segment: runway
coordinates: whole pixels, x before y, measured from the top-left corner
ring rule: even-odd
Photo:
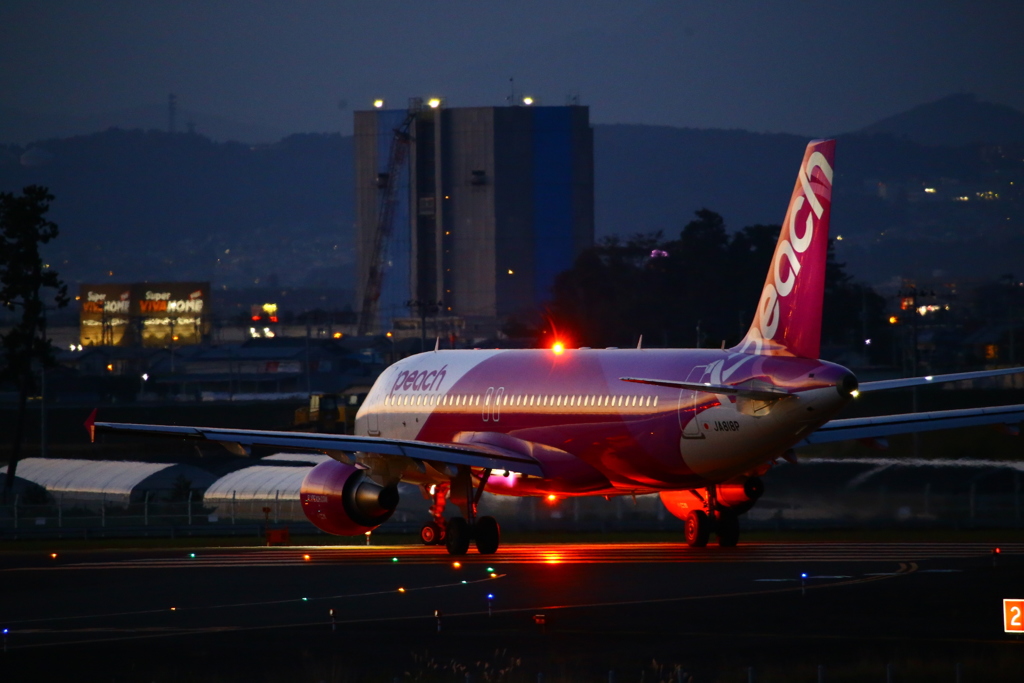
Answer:
[[[751,543],[732,548],[692,548],[682,543],[577,543],[573,544],[512,544],[504,546],[494,555],[481,555],[472,550],[463,557],[452,557],[443,547],[410,545],[360,546],[261,547],[180,551],[149,557],[130,557],[95,561],[55,558],[42,553],[35,563],[11,569],[57,570],[214,568],[219,567],[283,567],[301,565],[366,565],[403,563],[416,565],[483,564],[620,564],[643,563],[795,563],[818,562],[904,562],[940,558],[990,557],[994,547],[991,543]],[[1024,543],[1002,544],[1000,551],[1008,555],[1024,555]]]
[[[227,665],[233,673],[269,649],[291,648],[334,656],[341,648],[360,681],[396,656],[388,681],[424,646],[456,656],[477,656],[499,645],[519,649],[524,657],[551,662],[585,655],[610,667],[644,652],[654,657],[702,642],[698,656],[742,646],[752,653],[781,652],[793,646],[846,650],[895,642],[906,648],[942,643],[943,653],[986,643],[991,647],[1013,647],[995,622],[1000,598],[1023,584],[1024,543],[1004,544],[995,564],[990,543],[755,543],[733,548],[692,548],[676,543],[574,543],[570,544],[507,544],[496,555],[452,557],[441,547],[409,546],[260,547],[56,553],[0,554],[0,625],[9,629],[6,664],[62,666],[63,654],[101,668],[126,656],[148,673],[187,663],[198,671]]]

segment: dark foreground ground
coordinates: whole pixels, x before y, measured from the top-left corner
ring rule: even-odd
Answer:
[[[1003,634],[1002,598],[1024,598],[1024,544],[1008,543],[994,564],[989,542],[926,542],[910,543],[848,542],[751,543],[736,549],[690,549],[678,544],[510,544],[489,559],[472,553],[457,568],[443,550],[419,546],[274,548],[72,549],[53,557],[38,547],[26,546],[0,553],[0,628],[9,628],[0,662],[0,681],[603,681],[809,681],[936,681],[1024,681],[1024,642]],[[442,610],[440,632],[433,610]]]

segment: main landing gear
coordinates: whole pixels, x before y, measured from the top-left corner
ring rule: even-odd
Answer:
[[[432,519],[421,528],[421,539],[425,545],[444,544],[451,555],[465,555],[473,541],[481,554],[494,554],[500,545],[500,528],[496,520],[489,516],[477,517],[477,505],[492,470],[484,470],[478,486],[473,485],[469,467],[460,467],[450,483],[433,486],[428,493],[434,498],[430,511]],[[464,516],[453,517],[446,522],[443,516],[445,505],[449,492],[451,501],[459,507]]]
[[[706,547],[712,532],[716,534],[719,546],[724,547],[735,547],[739,539],[739,525],[738,516],[734,511],[720,505],[717,500],[715,486],[709,486],[704,497],[705,510],[693,510],[686,516],[684,530],[685,540],[690,547]]]

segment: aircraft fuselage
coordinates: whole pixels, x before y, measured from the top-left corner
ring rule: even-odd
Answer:
[[[356,434],[442,443],[460,441],[468,435],[502,435],[565,452],[597,471],[591,476],[536,479],[509,475],[490,478],[487,491],[515,495],[625,493],[702,487],[751,472],[783,454],[808,433],[835,416],[848,401],[849,370],[820,360],[748,354],[724,350],[618,349],[568,349],[560,354],[550,350],[435,351],[415,355],[392,365],[377,380],[356,418]],[[789,392],[773,401],[621,381],[626,375]],[[447,481],[448,475],[427,467],[407,467],[401,478],[422,483]]]

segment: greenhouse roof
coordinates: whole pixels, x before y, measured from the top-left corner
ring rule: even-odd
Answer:
[[[271,465],[254,465],[228,474],[214,482],[204,494],[204,503],[209,504],[233,498],[237,500],[264,499],[298,500],[301,483],[310,468],[306,467]]]

